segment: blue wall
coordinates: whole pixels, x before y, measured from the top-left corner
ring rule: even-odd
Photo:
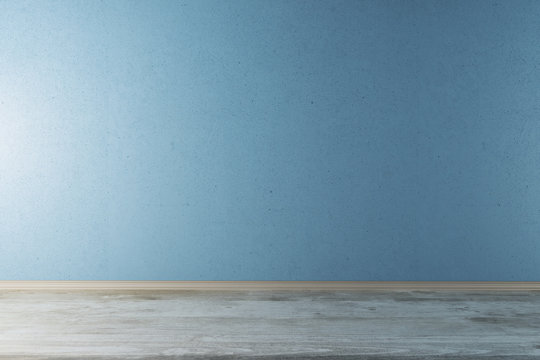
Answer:
[[[5,279],[309,280],[540,280],[540,1],[305,1],[301,0],[157,1],[11,1],[0,1],[0,278]]]

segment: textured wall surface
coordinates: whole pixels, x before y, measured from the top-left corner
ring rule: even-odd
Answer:
[[[0,275],[1,279],[321,280],[540,280],[540,1],[262,1],[0,1]]]

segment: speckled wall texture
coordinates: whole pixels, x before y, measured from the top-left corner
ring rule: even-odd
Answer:
[[[540,280],[540,1],[316,1],[312,0],[146,1],[10,1],[0,1],[0,278],[38,280],[68,279],[123,280]]]

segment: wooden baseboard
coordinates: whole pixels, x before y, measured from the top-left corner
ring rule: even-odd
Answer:
[[[540,290],[540,282],[487,282],[467,281],[463,282],[449,281],[436,282],[426,281],[0,281],[0,290],[169,290],[173,291],[192,290],[201,291],[205,290],[218,291],[260,291],[264,290],[281,291],[293,291],[297,290],[316,291],[390,291],[394,290],[409,291],[420,290],[431,291],[435,290],[454,291],[522,291]]]

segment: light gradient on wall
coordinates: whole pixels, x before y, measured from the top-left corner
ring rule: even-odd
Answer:
[[[540,280],[540,1],[237,1],[0,1],[0,275],[1,279],[249,280]]]

